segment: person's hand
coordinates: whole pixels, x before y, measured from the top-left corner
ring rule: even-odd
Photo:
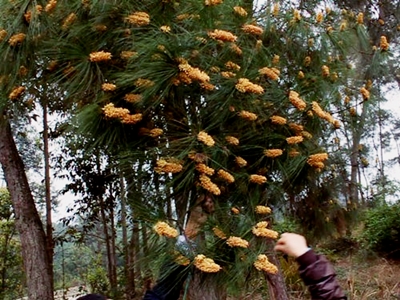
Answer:
[[[302,255],[307,252],[310,248],[307,245],[306,239],[301,235],[293,233],[283,233],[274,248],[276,252],[277,251],[280,251],[288,255],[296,258]]]

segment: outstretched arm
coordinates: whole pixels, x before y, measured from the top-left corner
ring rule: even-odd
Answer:
[[[338,300],[347,299],[347,298],[340,287],[336,279],[336,275],[332,265],[330,263],[324,256],[318,255],[311,249],[307,245],[305,238],[300,235],[292,233],[283,233],[275,246],[275,251],[280,251],[290,256],[295,257],[299,265],[299,272],[302,279],[307,286],[313,299]]]

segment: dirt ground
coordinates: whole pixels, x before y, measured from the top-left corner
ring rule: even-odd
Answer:
[[[383,299],[400,299],[400,261],[391,261],[381,258],[377,258],[373,260],[362,260],[349,257],[335,262],[335,268],[342,287],[346,292],[350,300]]]

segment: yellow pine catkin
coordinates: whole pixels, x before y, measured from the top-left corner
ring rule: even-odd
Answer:
[[[294,91],[290,91],[289,94],[289,100],[292,104],[294,106],[299,110],[302,111],[306,108],[306,103],[300,98],[298,93]]]
[[[285,118],[279,116],[273,115],[275,116],[270,117],[271,122],[274,124],[281,125],[285,125],[287,121]]]
[[[303,136],[294,136],[286,138],[287,143],[290,145],[294,144],[298,144],[302,142],[303,142],[304,138]]]
[[[363,86],[360,90],[360,92],[364,100],[368,100],[370,97],[370,92],[364,87]]]
[[[261,205],[257,205],[255,208],[255,212],[258,214],[270,214],[271,212],[271,208],[270,208],[266,206]]]
[[[250,121],[254,121],[257,120],[258,116],[256,114],[243,110],[237,115],[242,118]]]
[[[249,79],[245,78],[240,78],[235,86],[237,90],[241,92],[242,93],[247,93],[262,94],[264,91],[263,87],[260,86],[249,81]]]
[[[279,235],[277,231],[271,230],[267,228],[268,224],[268,222],[264,221],[260,222],[258,222],[254,227],[253,225],[252,232],[253,234],[258,237],[264,237],[272,239],[277,239]]]
[[[208,134],[206,132],[202,131],[200,131],[197,136],[197,139],[201,142],[205,144],[206,146],[213,147],[215,143],[214,139]]]
[[[225,66],[229,69],[236,71],[238,71],[242,68],[239,65],[231,61],[229,61],[225,63]]]
[[[12,93],[10,93],[8,98],[11,100],[15,100],[19,98],[25,90],[25,87],[21,86],[17,87],[16,87],[10,92]]]
[[[273,264],[269,262],[268,258],[265,254],[261,254],[259,255],[258,255],[257,259],[253,264],[256,269],[260,271],[262,271],[273,274],[277,274],[278,272],[278,268]]]
[[[237,36],[233,35],[232,33],[228,31],[215,29],[216,30],[208,32],[208,36],[212,38],[213,39],[224,42],[234,42],[237,40]]]
[[[238,144],[239,146],[239,139],[235,138],[237,137],[230,136],[226,136],[225,139],[229,144],[237,146]]]
[[[262,34],[264,30],[260,27],[255,25],[247,24],[246,24],[242,26],[242,30],[246,33],[257,35],[261,35]]]
[[[224,240],[228,238],[227,237],[223,231],[219,228],[217,227],[215,227],[212,229],[215,235],[219,238]]]
[[[169,225],[165,222],[161,221],[158,221],[153,227],[154,231],[159,235],[161,236],[165,236],[170,238],[174,238],[178,236],[178,231]]]
[[[222,268],[211,259],[202,254],[198,254],[194,259],[194,266],[200,270],[206,273],[215,273],[221,270]]]
[[[229,183],[233,183],[235,180],[235,178],[229,173],[221,169],[217,173],[219,177],[220,178],[224,180],[225,182]]]
[[[249,242],[239,237],[231,236],[226,240],[226,244],[231,247],[249,248]]]
[[[96,52],[94,52],[90,53],[89,58],[90,61],[93,62],[98,62],[111,60],[112,56],[110,52],[100,51]]]
[[[232,207],[231,210],[232,213],[236,215],[240,214],[240,210],[238,208],[234,207]]]
[[[106,92],[108,92],[116,90],[116,85],[111,83],[103,83],[102,86],[102,90]]]
[[[166,25],[164,25],[160,27],[160,30],[165,33],[170,33],[171,31],[171,27]]]
[[[281,156],[283,154],[283,150],[281,149],[267,149],[265,150],[264,151],[264,155],[271,158],[275,158]]]
[[[223,3],[223,0],[205,0],[205,2],[204,2],[206,6],[213,6],[218,5]]]
[[[258,70],[259,72],[259,74],[264,75],[268,78],[275,81],[276,80],[280,79],[279,78],[280,73],[278,69],[275,68],[271,68],[265,67],[263,68]]]
[[[154,169],[156,173],[178,173],[182,171],[183,170],[183,166],[179,163],[176,161],[168,161],[164,159],[160,159],[156,162],[156,166]]]
[[[134,13],[126,17],[125,20],[126,21],[131,24],[133,24],[139,26],[145,26],[149,24],[150,22],[150,17],[148,13],[144,12],[134,12]]]
[[[123,99],[128,102],[131,103],[136,103],[141,101],[142,99],[142,95],[138,94],[126,94]]]
[[[136,56],[137,54],[137,52],[133,51],[122,51],[121,50],[120,57],[125,60],[129,60],[131,58]]]
[[[149,135],[150,136],[154,138],[162,135],[163,134],[163,130],[159,128],[154,128],[150,130]]]
[[[207,176],[203,174],[201,174],[199,178],[200,180],[200,185],[206,190],[217,196],[221,194],[221,191],[217,185],[211,181],[211,179]]]
[[[381,51],[387,51],[389,48],[389,42],[388,44],[386,36],[381,36],[380,39],[380,47]]]
[[[213,168],[209,167],[203,163],[196,164],[196,167],[195,167],[198,172],[202,174],[209,175],[207,176],[212,176],[215,172],[215,170]]]
[[[51,0],[46,4],[45,8],[45,12],[49,13],[53,12],[56,7],[57,3],[57,1],[55,0]]]
[[[267,182],[267,178],[264,176],[263,175],[251,174],[249,180],[250,182],[255,183],[260,185],[265,183]]]
[[[8,42],[11,46],[15,46],[21,43],[25,40],[26,36],[27,35],[23,33],[19,33],[17,34],[16,34],[10,37],[10,40],[9,38]]]
[[[235,13],[241,16],[245,17],[249,14],[247,12],[243,7],[239,6],[235,6],[233,9]]]
[[[319,153],[311,155],[310,155],[307,161],[308,164],[313,167],[318,169],[322,169],[324,166],[324,161],[328,159],[328,154],[326,153]]]
[[[235,160],[236,164],[240,167],[244,167],[247,166],[247,161],[241,157],[239,156],[235,158]]]

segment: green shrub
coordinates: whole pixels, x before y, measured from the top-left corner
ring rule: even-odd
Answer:
[[[381,255],[392,258],[400,258],[400,202],[391,205],[387,204],[368,210],[365,216],[365,227],[361,238],[366,247],[376,252]]]

